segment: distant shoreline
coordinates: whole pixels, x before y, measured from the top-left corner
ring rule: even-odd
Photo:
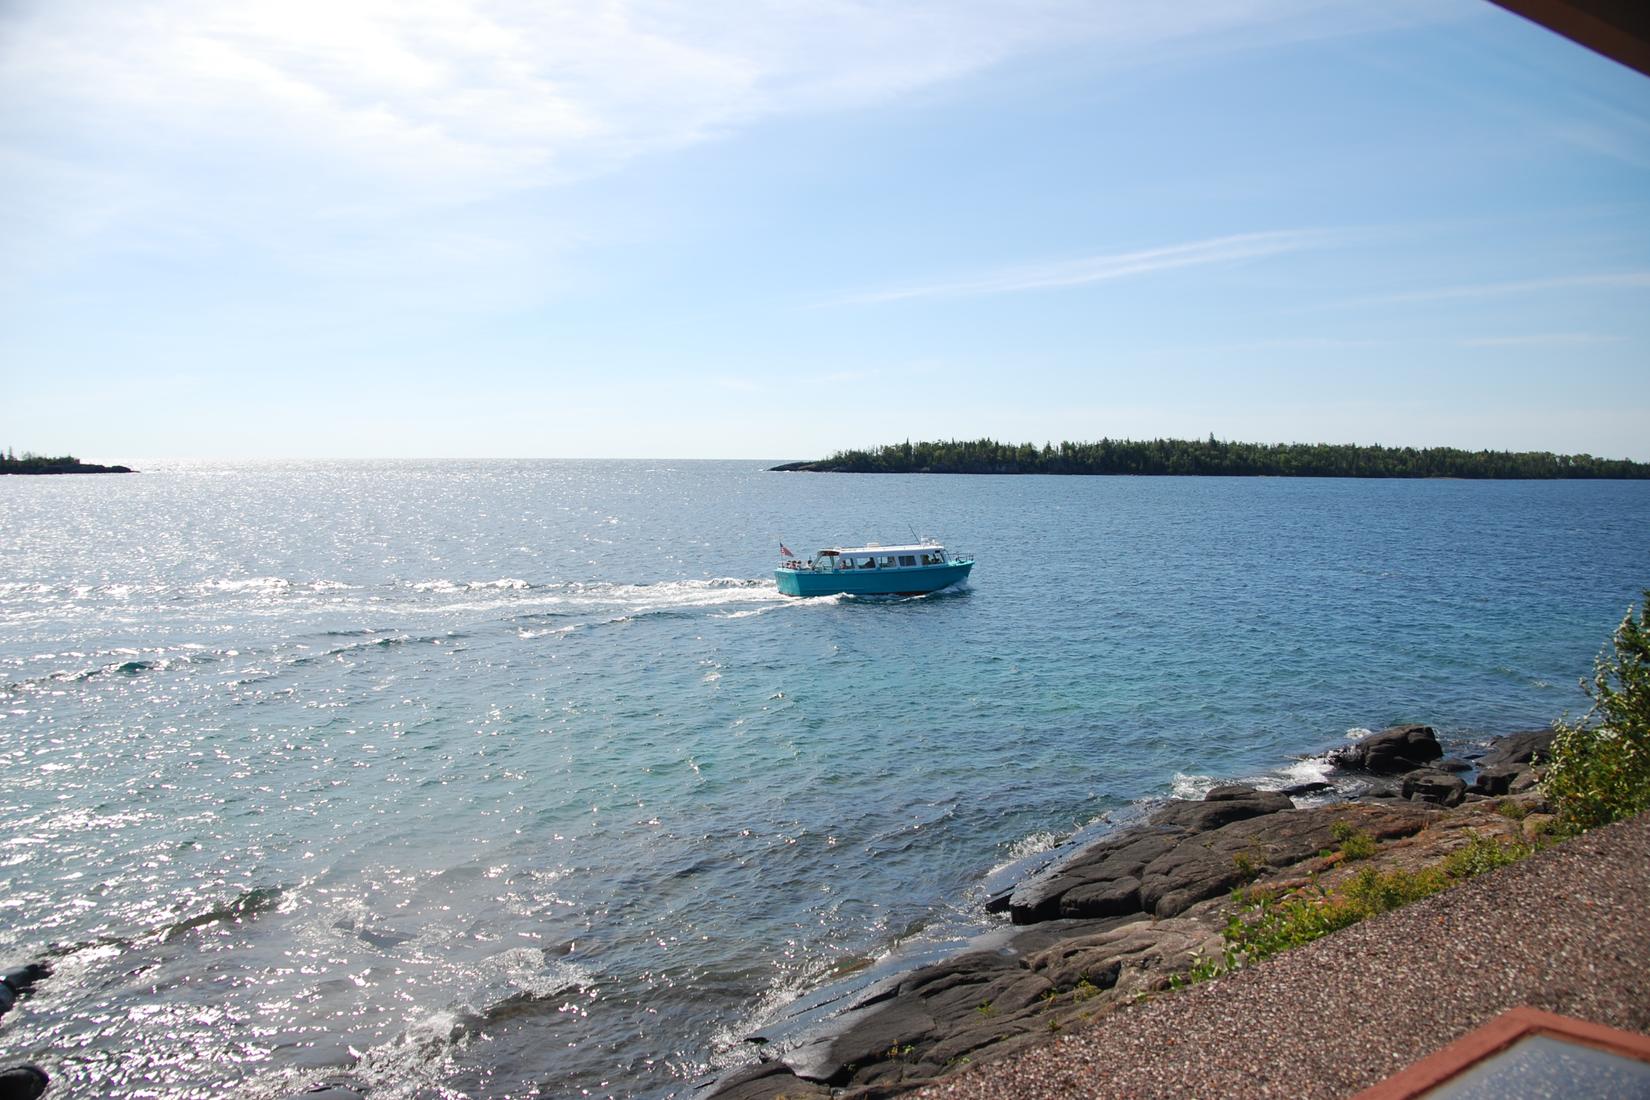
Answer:
[[[1204,440],[1112,440],[1051,445],[1007,444],[992,440],[908,442],[866,450],[842,450],[824,459],[790,462],[771,467],[769,472],[804,472],[1192,476],[1448,479],[1475,480],[1650,480],[1650,463],[1546,452],[1468,451],[1450,447],[1418,448],[1347,444],[1258,444],[1210,439]]]
[[[132,468],[122,465],[101,465],[82,462],[73,456],[47,457],[26,454],[20,458],[0,455],[0,474],[19,475],[106,474],[136,473]]]

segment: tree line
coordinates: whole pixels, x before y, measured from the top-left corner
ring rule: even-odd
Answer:
[[[103,466],[84,463],[73,455],[52,456],[40,455],[26,451],[20,456],[9,448],[0,457],[0,474],[46,474],[71,473],[134,472],[124,466]]]
[[[774,469],[876,473],[1257,476],[1504,479],[1650,479],[1650,463],[1543,452],[1471,451],[1447,447],[1420,448],[1349,444],[1263,444],[1216,440],[1212,435],[1206,440],[1113,440],[1035,444],[1002,443],[992,439],[907,442],[865,450],[842,450],[821,461],[789,463]]]

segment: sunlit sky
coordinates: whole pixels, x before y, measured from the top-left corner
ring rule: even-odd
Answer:
[[[546,2],[542,0],[127,0],[10,0],[0,13],[0,446],[116,462],[156,458],[515,456],[798,458],[906,439],[994,437],[1015,442],[1158,436],[1555,450],[1650,460],[1650,80],[1480,0],[1141,2]]]

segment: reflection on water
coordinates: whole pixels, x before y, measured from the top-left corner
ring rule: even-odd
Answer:
[[[739,1041],[769,1010],[837,972],[977,926],[985,875],[1135,801],[1291,767],[1358,728],[1417,718],[1460,738],[1540,724],[1582,702],[1573,686],[1649,573],[1650,493],[1644,484],[790,476],[742,463],[364,463],[146,467],[143,476],[0,485],[0,823],[0,963],[49,957],[57,971],[5,1020],[0,1056],[40,1061],[70,1094],[274,1097],[345,1070],[380,1096],[671,1095],[709,1067],[745,1058]],[[906,539],[913,525],[979,555],[969,587],[918,599],[786,599],[772,587],[775,546]]]

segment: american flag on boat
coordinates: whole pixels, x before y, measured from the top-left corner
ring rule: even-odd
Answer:
[[[792,551],[781,542],[779,547],[781,556],[787,558],[791,558],[795,557]]]

